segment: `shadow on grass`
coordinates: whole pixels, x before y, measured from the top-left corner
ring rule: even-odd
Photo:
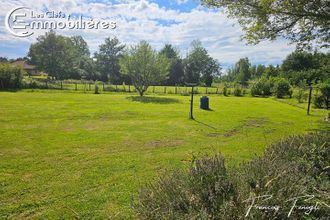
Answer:
[[[198,123],[213,129],[216,130],[217,130],[217,128],[203,122],[199,121],[195,119],[193,119],[194,121]]]
[[[143,97],[139,96],[138,96],[131,96],[126,98],[128,99],[128,100],[136,102],[146,103],[163,104],[168,104],[179,103],[179,101],[178,99],[163,97],[144,96]]]

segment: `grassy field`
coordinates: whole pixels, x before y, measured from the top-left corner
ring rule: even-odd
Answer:
[[[14,93],[0,91],[0,218],[87,218],[103,218],[107,217],[128,218],[135,214],[130,207],[131,201],[137,194],[139,188],[165,170],[183,167],[191,161],[192,157],[207,153],[213,154],[220,151],[230,164],[236,164],[257,154],[261,154],[267,144],[293,134],[302,133],[321,128],[328,128],[322,121],[327,112],[314,109],[311,116],[306,116],[306,110],[268,98],[210,96],[210,112],[198,109],[198,95],[194,107],[196,120],[188,120],[189,97],[180,95],[152,96],[141,98],[133,94],[101,94],[97,95],[53,90],[32,91],[28,90]]]

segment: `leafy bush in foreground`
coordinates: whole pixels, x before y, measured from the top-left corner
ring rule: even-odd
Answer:
[[[206,156],[199,160],[195,160],[187,171],[180,171],[162,176],[158,182],[148,185],[141,190],[136,208],[138,215],[141,219],[257,219],[288,219],[288,215],[292,219],[301,219],[305,218],[314,219],[322,217],[329,217],[329,208],[324,204],[330,204],[329,198],[330,172],[329,168],[330,154],[329,142],[330,138],[329,132],[322,132],[299,136],[295,136],[271,145],[266,151],[264,155],[244,163],[238,168],[226,168],[223,157],[219,155],[212,157]],[[312,209],[308,215],[303,212],[309,210],[298,210],[298,207],[314,207],[317,202],[317,210]],[[300,198],[308,195],[312,196],[308,201],[304,201],[308,197]],[[290,213],[296,197],[296,204]],[[253,206],[253,198],[255,201]]]
[[[315,107],[320,108],[324,108],[329,109],[330,107],[330,81],[326,81],[328,82],[321,83],[319,88],[320,88],[321,95],[317,96],[314,101],[314,103]]]

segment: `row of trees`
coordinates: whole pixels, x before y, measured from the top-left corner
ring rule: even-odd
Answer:
[[[143,65],[148,66],[148,63],[156,62],[154,59],[157,54],[167,60],[162,63],[163,69],[158,68],[158,72],[147,80],[164,85],[182,85],[186,82],[191,82],[203,84],[210,86],[214,77],[220,73],[220,66],[217,60],[213,59],[199,41],[192,42],[190,52],[186,58],[182,59],[178,50],[170,44],[166,44],[159,52],[153,50],[147,42],[142,41],[136,46],[129,47],[123,44],[116,38],[106,38],[104,43],[99,46],[99,49],[92,58],[87,44],[81,36],[66,37],[57,34],[52,31],[37,38],[37,42],[31,45],[28,55],[29,62],[56,79],[78,79],[99,80],[116,84],[136,82],[136,79],[144,76],[137,76],[144,73]],[[138,61],[133,64],[127,62],[128,55]],[[133,69],[136,71],[134,76],[132,75]],[[157,77],[160,75],[164,75],[164,77]]]
[[[246,85],[262,78],[270,79],[271,78],[279,77],[287,79],[291,85],[298,86],[315,83],[326,80],[330,75],[330,53],[325,54],[325,53],[316,52],[312,53],[300,51],[295,51],[286,57],[281,65],[274,66],[272,65],[266,66],[261,64],[257,65],[251,65],[248,58],[243,58],[238,61],[233,68],[228,70],[228,74],[221,77],[221,80],[227,82],[236,82],[242,85]]]

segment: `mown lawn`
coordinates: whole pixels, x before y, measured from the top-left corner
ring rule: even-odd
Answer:
[[[157,96],[148,96],[142,99],[133,94],[99,94],[99,95],[58,91],[22,91],[20,92],[0,92],[0,218],[85,218],[103,218],[107,217],[128,218],[135,214],[130,207],[131,202],[137,194],[139,187],[151,180],[166,169],[172,169],[182,167],[190,162],[192,157],[207,153],[213,154],[220,151],[231,165],[250,158],[254,155],[262,153],[266,145],[283,137],[298,133],[302,133],[327,126],[322,121],[326,111],[313,111],[311,116],[306,116],[305,110],[267,98],[210,96],[211,111],[198,110],[198,95],[195,102],[195,121],[188,119],[189,97],[177,95]]]

